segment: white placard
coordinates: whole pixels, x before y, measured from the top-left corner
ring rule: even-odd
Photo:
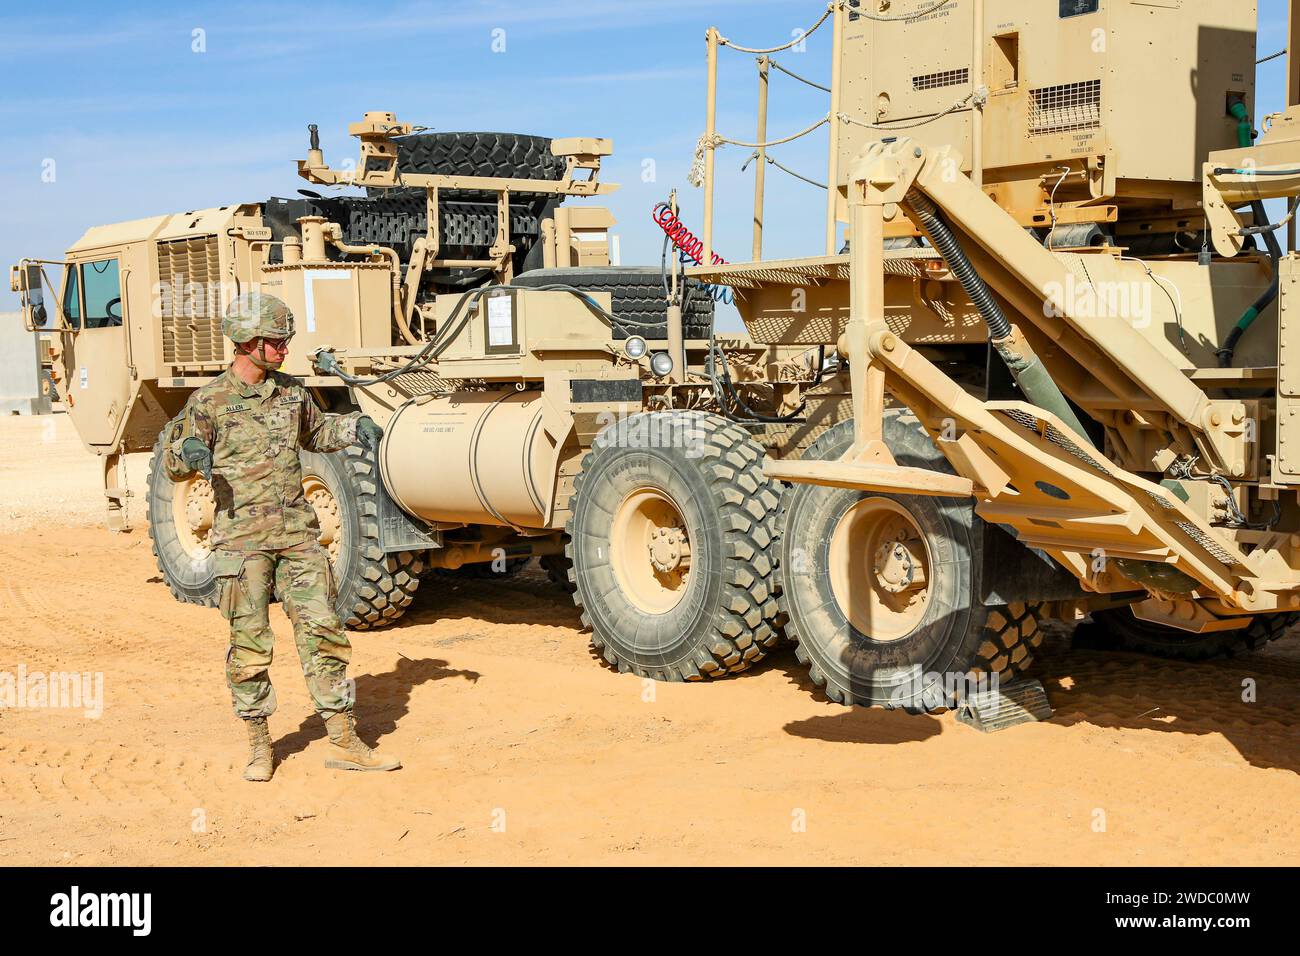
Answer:
[[[514,346],[513,300],[510,295],[496,295],[487,297],[488,348]]]
[[[314,285],[316,281],[335,281],[346,280],[350,278],[350,274],[346,271],[321,269],[323,270],[304,270],[303,274],[305,303],[305,320],[307,333],[316,333],[316,308],[314,298]]]

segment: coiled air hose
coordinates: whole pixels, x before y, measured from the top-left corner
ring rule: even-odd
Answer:
[[[1082,424],[1055,382],[1035,354],[1012,347],[1013,328],[997,301],[966,255],[955,235],[942,218],[933,203],[919,190],[913,189],[906,195],[906,201],[933,246],[939,253],[983,318],[989,331],[989,341],[1002,359],[1027,400],[1054,415],[1086,442],[1093,444]]]

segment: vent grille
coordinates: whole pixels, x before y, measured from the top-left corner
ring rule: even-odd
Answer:
[[[223,308],[217,236],[204,236],[186,239],[159,242],[157,248],[164,364],[176,365],[221,363],[224,359],[224,347],[219,324]]]
[[[1029,90],[1029,135],[1043,135],[1099,127],[1101,122],[1101,80],[1091,80]]]
[[[915,76],[911,79],[914,91],[922,91],[946,87],[964,85],[969,83],[970,72],[968,68],[963,68]]]

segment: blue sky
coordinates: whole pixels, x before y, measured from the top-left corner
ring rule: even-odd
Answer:
[[[0,17],[0,176],[0,265],[27,255],[56,258],[90,225],[288,194],[307,184],[297,178],[293,161],[306,155],[308,123],[318,123],[327,160],[336,163],[357,153],[345,127],[367,110],[392,110],[402,119],[438,130],[506,130],[557,136],[592,135],[612,137],[616,149],[602,177],[624,187],[604,201],[617,216],[624,264],[657,261],[662,235],[650,220],[650,209],[677,185],[689,225],[700,231],[702,197],[684,181],[704,119],[704,32],[710,24],[747,46],[775,46],[817,19],[825,6],[815,0],[545,0],[323,3],[56,3],[10,6]],[[766,257],[816,254],[823,244],[824,192],[769,169]],[[739,171],[748,151],[730,146],[719,152],[718,252],[732,259],[749,257],[753,170]],[[756,81],[752,57],[723,51],[719,128],[736,139],[753,137]],[[826,112],[826,95],[774,74],[769,130],[772,137],[799,130]],[[806,51],[780,54],[778,60],[809,78],[829,82],[829,27],[808,39]],[[822,130],[777,153],[783,164],[824,181],[826,140]],[[1285,47],[1286,2],[1260,0],[1260,56]],[[1284,57],[1260,67],[1258,115],[1283,107]],[[656,182],[643,182],[646,159],[654,161]],[[493,52],[494,31],[504,31],[505,52]],[[55,182],[41,181],[49,159],[54,161]],[[206,52],[193,52],[195,30],[201,30]],[[17,307],[5,284],[0,309]]]

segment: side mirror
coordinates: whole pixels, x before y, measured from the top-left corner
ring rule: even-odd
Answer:
[[[9,265],[9,290],[13,293],[28,293],[40,290],[40,264],[23,261],[17,265]]]
[[[24,325],[31,332],[43,326],[46,318],[42,285],[43,277],[42,266],[38,263],[33,263],[25,260],[10,268],[10,291],[20,294]]]

